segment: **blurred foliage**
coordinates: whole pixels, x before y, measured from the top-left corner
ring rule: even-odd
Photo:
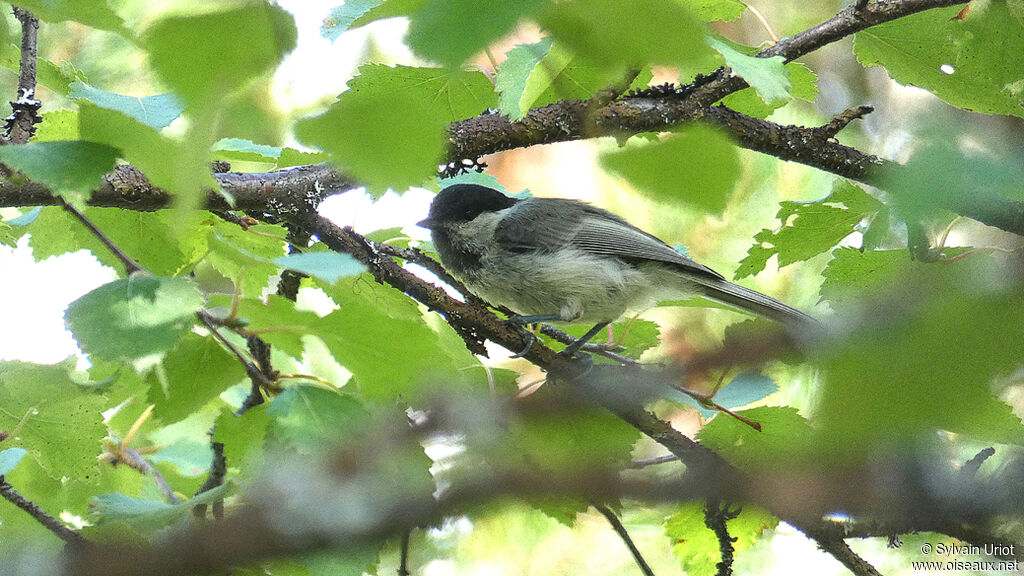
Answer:
[[[322,499],[322,514],[370,509],[393,494],[440,495],[450,483],[487,472],[525,470],[570,481],[591,467],[622,467],[655,449],[636,431],[603,409],[561,410],[573,399],[566,387],[519,363],[482,362],[447,323],[319,243],[291,256],[284,226],[264,223],[243,228],[187,207],[212,180],[207,166],[215,158],[267,170],[330,161],[380,197],[387,189],[434,188],[449,123],[496,109],[513,119],[561,99],[587,99],[614,82],[636,88],[707,73],[726,63],[752,85],[722,103],[756,117],[813,126],[848,106],[870,100],[879,111],[840,134],[866,151],[906,161],[875,189],[743,150],[711,127],[695,126],[587,146],[588,165],[567,165],[552,146],[560,174],[528,187],[583,197],[592,183],[616,197],[596,199],[714,268],[827,320],[831,336],[796,359],[689,374],[687,382],[747,422],[690,399],[652,402],[654,408],[743,471],[753,474],[857,467],[884,450],[939,453],[958,463],[993,443],[1002,465],[1018,456],[1024,433],[1020,417],[1022,293],[1017,239],[955,221],[949,205],[1001,196],[1022,199],[1020,119],[1024,114],[1024,29],[1019,2],[985,2],[925,12],[861,31],[855,38],[792,63],[754,58],[770,32],[737,0],[551,1],[352,0],[330,10],[320,35],[332,41],[391,17],[410,20],[405,42],[414,56],[395,65],[363,60],[343,92],[321,109],[281,110],[271,78],[300,36],[290,13],[273,4],[246,2],[39,1],[19,3],[41,17],[38,79],[44,115],[33,144],[0,148],[3,163],[70,196],[87,192],[118,158],[135,164],[153,183],[186,199],[178,212],[140,212],[88,207],[84,214],[148,271],[101,286],[69,305],[64,320],[92,366],[0,362],[0,472],[25,496],[95,540],[144,539],[185,522],[189,505],[227,498],[229,512],[243,504],[237,494],[294,471],[280,462],[323,463],[368,474],[356,503]],[[477,503],[411,537],[415,573],[624,573],[634,570],[625,548],[588,501],[575,495],[549,494]],[[686,358],[756,333],[742,316],[688,301],[660,307],[639,320],[612,324],[627,356],[653,362]],[[720,556],[700,501],[659,506],[612,501],[658,573],[712,574]],[[13,246],[26,235],[36,260],[85,249],[120,272],[123,268],[98,240],[60,208],[25,209],[0,223],[0,243]],[[235,571],[240,574],[383,574],[397,570],[397,540],[346,552],[283,559]],[[238,332],[221,329],[243,355],[253,333],[269,344],[278,379],[261,404],[236,417],[251,385],[237,356],[195,321],[202,308]],[[770,564],[778,518],[747,505],[728,525],[742,566]],[[0,556],[61,545],[28,515],[0,501]],[[766,3],[760,8],[778,35],[791,35],[830,16],[845,3]],[[149,477],[96,459],[119,442],[141,449],[186,504],[168,504]],[[455,404],[464,433],[434,436],[411,446],[395,439],[425,412]],[[491,158],[492,173],[456,177],[521,190],[539,162],[509,154]],[[9,14],[3,19],[0,88],[15,98],[19,25]],[[309,275],[302,288],[327,304],[315,310],[272,293],[285,268]],[[210,464],[210,439],[224,444],[229,484],[194,498]],[[907,251],[906,223],[924,230],[934,250],[925,262]],[[336,461],[335,451],[370,442],[377,459]],[[391,228],[369,236],[397,245],[431,249]],[[668,464],[627,474],[673,477]],[[884,81],[881,69],[899,84],[921,87],[935,99]],[[512,416],[494,409],[504,401],[524,409]],[[624,392],[638,394],[644,382],[624,382]],[[378,54],[372,33],[365,54]]]

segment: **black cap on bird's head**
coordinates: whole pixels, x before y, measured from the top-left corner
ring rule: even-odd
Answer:
[[[432,229],[448,223],[467,222],[486,212],[497,211],[510,207],[519,201],[510,197],[495,189],[475,184],[455,184],[442,190],[433,200],[427,218],[416,224],[425,228]]]

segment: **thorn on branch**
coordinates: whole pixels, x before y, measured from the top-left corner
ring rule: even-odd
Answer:
[[[863,105],[849,108],[835,116],[825,125],[814,129],[815,136],[823,140],[832,139],[842,130],[854,120],[862,118],[875,110],[872,106]]]
[[[870,0],[856,0],[854,7],[854,13],[855,17],[861,18],[865,12],[868,4]]]

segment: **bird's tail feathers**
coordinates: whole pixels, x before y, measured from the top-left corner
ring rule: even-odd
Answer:
[[[709,279],[697,280],[703,289],[701,294],[708,298],[752,313],[786,325],[795,327],[809,325],[820,326],[819,321],[812,317],[771,297],[750,289],[723,280]]]

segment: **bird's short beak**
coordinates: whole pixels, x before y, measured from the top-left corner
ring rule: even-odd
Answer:
[[[437,225],[436,221],[430,218],[426,218],[416,223],[419,226],[428,229],[433,229]]]

